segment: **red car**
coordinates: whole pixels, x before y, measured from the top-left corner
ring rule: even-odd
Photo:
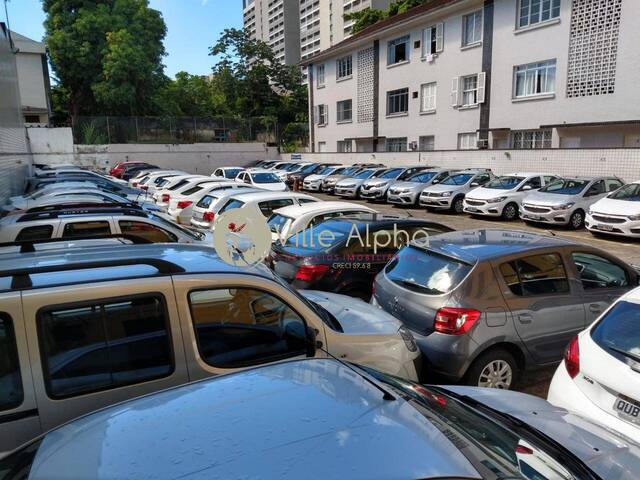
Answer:
[[[129,168],[135,166],[139,166],[143,167],[148,164],[146,162],[136,161],[129,161],[127,162],[119,162],[109,171],[109,175],[110,175],[116,178],[122,178],[123,173]]]

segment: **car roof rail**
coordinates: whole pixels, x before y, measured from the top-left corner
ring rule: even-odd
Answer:
[[[24,289],[33,287],[33,282],[30,275],[46,273],[53,273],[78,270],[115,267],[138,265],[147,265],[156,268],[160,274],[175,274],[184,273],[185,269],[174,263],[163,259],[143,257],[141,258],[136,257],[112,260],[86,261],[88,262],[69,263],[58,265],[47,265],[15,269],[0,271],[0,277],[12,277],[11,285],[11,289]]]
[[[119,208],[115,207],[98,207],[96,208],[77,208],[38,212],[24,214],[16,221],[19,223],[37,220],[55,219],[63,216],[84,215],[127,215],[141,217],[146,217],[147,213],[143,210],[134,208],[124,207]]]
[[[27,253],[36,252],[35,245],[42,244],[69,242],[84,240],[120,239],[128,240],[133,244],[148,244],[155,243],[150,240],[140,236],[120,233],[115,234],[101,235],[86,235],[74,237],[67,237],[31,240],[22,240],[0,243],[0,248],[13,247],[20,247],[20,253]]]
[[[112,207],[119,208],[142,209],[140,205],[130,202],[74,202],[52,205],[48,205],[30,208],[25,210],[24,213],[34,213],[83,208],[107,208]]]

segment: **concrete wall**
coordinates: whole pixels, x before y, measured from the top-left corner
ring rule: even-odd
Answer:
[[[42,54],[21,52],[17,56],[17,66],[21,99],[23,107],[30,107],[42,109],[48,109],[47,96],[45,89],[45,83],[43,75]]]
[[[462,151],[407,152],[395,153],[388,152],[339,154],[333,153],[301,153],[302,161],[337,162],[347,164],[365,162],[378,162],[390,166],[397,166],[413,164],[419,164],[458,168],[490,168],[497,174],[504,174],[519,171],[537,171],[567,176],[584,175],[616,175],[628,182],[640,180],[640,149],[552,149],[548,150],[484,150]],[[283,160],[290,160],[290,155],[282,154]]]

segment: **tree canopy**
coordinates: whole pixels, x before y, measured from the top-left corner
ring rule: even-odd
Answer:
[[[391,3],[389,8],[386,10],[380,10],[368,8],[352,13],[346,14],[344,18],[347,20],[353,20],[354,22],[352,29],[352,33],[355,34],[380,21],[396,15],[404,13],[414,7],[433,1],[434,0],[398,0]]]

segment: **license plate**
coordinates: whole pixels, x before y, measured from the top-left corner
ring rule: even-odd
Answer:
[[[597,229],[605,231],[613,231],[613,226],[608,225],[598,224],[596,227]]]
[[[526,215],[527,220],[528,219],[534,220],[538,220],[542,217],[535,215]]]
[[[626,397],[618,396],[614,404],[613,408],[616,414],[621,418],[628,421],[635,423],[640,424],[640,403],[634,401]]]
[[[478,212],[479,210],[479,209],[471,207],[467,207],[467,211],[474,212]]]
[[[198,220],[201,220],[203,217],[203,213],[201,212],[194,212],[193,217]]]

